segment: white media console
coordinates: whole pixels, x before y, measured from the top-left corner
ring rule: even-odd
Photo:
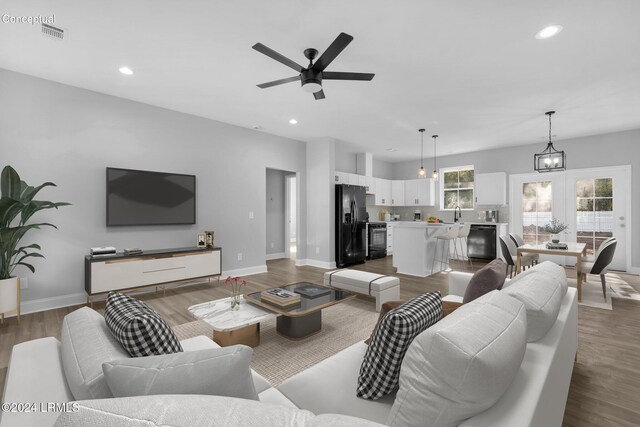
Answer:
[[[85,256],[85,288],[88,296],[87,301],[90,305],[95,295],[118,290],[128,290],[202,278],[208,278],[221,275],[221,247],[197,248],[190,247],[147,251],[142,254],[127,256],[122,253],[98,256]]]

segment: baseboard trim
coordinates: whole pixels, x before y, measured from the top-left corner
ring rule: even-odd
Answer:
[[[257,266],[225,271],[222,272],[221,279],[223,279],[229,276],[235,277],[238,276],[245,276],[263,273],[266,273],[268,270],[266,265],[261,265]]]
[[[328,270],[337,268],[335,262],[329,262],[312,259],[304,259],[302,260],[296,260],[296,266],[310,266]]]
[[[636,275],[640,275],[640,267],[635,267],[633,266],[629,269],[628,269],[627,273]]]
[[[283,252],[279,253],[267,254],[266,256],[266,260],[269,261],[269,260],[282,259],[287,258],[286,254]]]
[[[83,293],[70,294],[53,297],[23,301],[21,303],[21,315],[45,311],[70,306],[86,304],[87,300],[87,294],[83,292]],[[11,315],[6,317],[12,317]]]

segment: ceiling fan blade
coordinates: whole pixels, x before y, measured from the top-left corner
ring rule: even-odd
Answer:
[[[322,76],[324,80],[357,80],[368,81],[372,80],[375,74],[371,73],[364,73],[342,72],[323,72]]]
[[[300,80],[300,76],[296,76],[294,77],[286,78],[273,81],[260,84],[256,85],[259,87],[265,89],[263,88],[268,88],[274,86],[283,84]]]
[[[345,33],[340,33],[339,35],[333,42],[318,59],[311,68],[317,71],[323,71],[347,46],[353,39],[352,36]]]
[[[316,100],[325,99],[325,95],[322,89],[320,91],[313,93],[314,97]]]
[[[264,54],[277,61],[291,68],[300,73],[305,69],[301,66],[288,58],[277,52],[260,43],[256,43],[252,48],[257,51]]]

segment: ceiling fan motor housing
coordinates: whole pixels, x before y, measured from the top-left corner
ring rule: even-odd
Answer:
[[[322,71],[316,71],[310,68],[301,72],[301,84],[304,91],[311,93],[316,93],[322,89]]]

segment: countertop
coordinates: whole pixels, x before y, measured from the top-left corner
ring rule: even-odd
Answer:
[[[428,223],[427,221],[386,221],[387,224],[410,224],[415,223],[419,224],[424,223],[435,225],[437,225],[438,223]],[[480,222],[474,222],[463,221],[457,223],[462,225],[466,223],[469,223],[473,225],[505,225],[509,223]],[[455,224],[454,222],[442,222],[444,223],[439,223],[440,224],[444,225],[448,225]]]

